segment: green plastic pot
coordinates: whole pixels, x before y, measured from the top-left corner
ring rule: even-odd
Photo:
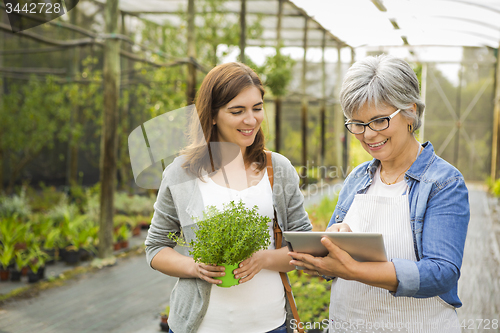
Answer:
[[[216,279],[218,279],[222,281],[222,283],[221,284],[217,284],[217,286],[222,287],[230,287],[239,284],[239,280],[234,277],[233,271],[237,268],[238,268],[238,264],[229,265],[227,264],[223,264],[219,265],[225,267],[225,275],[221,277],[216,277]]]

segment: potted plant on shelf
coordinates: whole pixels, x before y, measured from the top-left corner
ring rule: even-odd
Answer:
[[[225,205],[222,211],[213,206],[208,207],[204,213],[202,219],[197,221],[195,231],[196,238],[188,244],[193,249],[189,252],[197,262],[220,265],[226,267],[225,276],[218,278],[224,281],[217,286],[223,287],[229,287],[238,284],[238,280],[234,278],[233,270],[238,267],[239,263],[248,258],[254,253],[269,246],[270,242],[269,228],[270,218],[262,216],[257,213],[257,205],[250,209],[246,208],[243,202],[236,203],[233,201]],[[182,240],[171,233],[170,237],[182,245]]]
[[[170,306],[166,305],[165,310],[160,314],[161,318],[160,325],[161,331],[165,332],[169,332],[168,317],[170,309]]]

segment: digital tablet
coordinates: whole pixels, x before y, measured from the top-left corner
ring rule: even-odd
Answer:
[[[317,257],[323,257],[327,255],[328,251],[321,242],[321,238],[324,236],[328,237],[332,242],[350,254],[355,260],[363,262],[369,261],[376,262],[382,262],[387,261],[387,257],[383,240],[383,235],[379,233],[340,232],[319,232],[287,231],[289,232],[282,232],[288,244],[289,249],[294,252],[307,253]]]

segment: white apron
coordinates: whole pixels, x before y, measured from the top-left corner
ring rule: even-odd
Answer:
[[[450,305],[437,296],[430,298],[396,297],[390,294],[388,290],[371,286],[355,281],[348,281],[338,278],[332,283],[330,310],[330,327],[329,332],[366,332],[451,333],[460,332],[458,318],[454,307]],[[409,205],[408,196],[386,197],[364,194],[357,194],[343,222],[347,223],[354,232],[382,232],[388,259],[398,258],[416,261],[410,222]]]

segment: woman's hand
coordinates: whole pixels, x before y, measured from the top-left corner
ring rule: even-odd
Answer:
[[[240,279],[239,282],[241,284],[249,281],[259,272],[265,267],[267,258],[266,259],[266,254],[267,250],[262,250],[255,253],[249,258],[241,262],[238,268],[234,270],[235,278]]]
[[[352,232],[348,224],[344,223],[336,223],[329,227],[326,231],[329,232]]]
[[[214,279],[214,277],[220,277],[225,275],[225,267],[222,266],[212,265],[200,263],[195,262],[195,275],[196,277],[212,284],[218,284],[222,283],[222,281],[217,279]]]
[[[330,241],[326,236],[321,239],[322,244],[326,247],[329,253],[326,257],[314,257],[308,254],[292,252],[288,254],[293,258],[289,263],[293,265],[305,267],[304,273],[315,275],[322,275],[336,277],[340,277],[347,280],[353,279],[353,273],[358,263],[345,251],[341,249]],[[346,225],[349,230],[351,229]]]

